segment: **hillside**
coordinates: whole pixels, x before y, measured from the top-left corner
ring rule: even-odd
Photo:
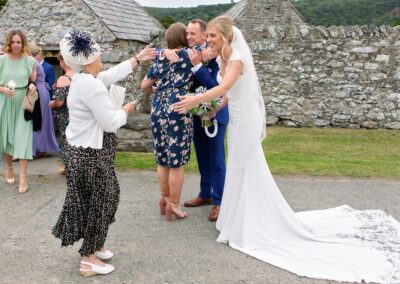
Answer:
[[[399,12],[400,0],[298,0],[292,2],[304,17],[308,23],[315,25],[322,25],[326,26],[335,25],[384,25],[394,25],[399,24],[400,16]]]
[[[309,24],[326,26],[335,25],[400,25],[400,0],[292,0],[293,3]],[[217,5],[202,5],[191,8],[160,8],[144,7],[148,12],[162,23],[166,28],[173,22],[179,21],[187,24],[191,19],[200,18],[207,21],[227,11],[233,4],[219,4]],[[7,0],[0,0],[0,10]]]
[[[315,25],[322,25],[326,26],[335,25],[393,25],[400,24],[400,0],[292,0],[295,6],[304,17],[308,23]],[[227,11],[233,4],[222,4],[218,5],[203,5],[191,8],[155,8],[145,7],[149,14],[156,18],[167,28],[171,23],[177,21],[185,23],[195,18],[200,18],[207,21]]]

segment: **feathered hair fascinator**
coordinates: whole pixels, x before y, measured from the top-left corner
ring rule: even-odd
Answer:
[[[91,55],[96,52],[96,49],[94,48],[95,42],[89,33],[84,32],[80,31],[73,31],[66,36],[66,39],[69,41],[68,44],[70,47],[70,51],[73,56],[77,56],[81,53],[87,58]]]
[[[60,42],[60,50],[61,54],[64,59],[65,63],[75,71],[80,71],[84,65],[87,65],[95,61],[100,55],[100,48],[90,33],[75,30],[65,34],[63,38]]]

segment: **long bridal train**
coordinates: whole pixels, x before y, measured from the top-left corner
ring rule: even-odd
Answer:
[[[310,211],[294,213],[281,194],[269,170],[261,146],[249,151],[248,163],[239,168],[228,166],[227,173],[230,177],[227,184],[219,219],[217,223],[217,228],[220,232],[217,242],[228,243],[232,247],[256,258],[299,275],[314,278],[342,281],[389,283],[400,283],[400,223],[380,210],[361,211],[355,210],[345,205],[326,210]]]

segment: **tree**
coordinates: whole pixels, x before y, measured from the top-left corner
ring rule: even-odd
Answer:
[[[167,29],[170,25],[176,22],[173,17],[169,16],[164,16],[160,18],[159,21],[163,26],[163,27]]]
[[[196,18],[200,18],[204,20],[204,21],[208,21],[217,16],[225,12],[235,4],[217,4],[215,5],[200,5],[196,7],[182,8],[164,8],[144,7],[148,13],[160,21],[165,21],[164,18],[169,17],[173,18],[175,22],[181,22],[187,24],[191,20]],[[166,24],[169,26],[167,21]]]
[[[326,26],[333,25],[365,25],[369,24],[378,25],[393,25],[396,19],[399,15],[399,10],[398,8],[400,0],[299,0],[292,2],[304,17],[308,23],[315,25],[322,25]]]
[[[7,2],[7,0],[0,0],[0,11]]]

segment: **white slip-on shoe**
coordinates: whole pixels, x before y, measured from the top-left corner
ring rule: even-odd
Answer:
[[[102,266],[87,262],[83,261],[81,261],[81,264],[86,265],[92,267],[90,268],[80,268],[80,272],[84,277],[88,277],[93,276],[98,274],[103,275],[109,274],[115,270],[115,268],[114,266],[109,264],[105,264],[105,266]]]
[[[95,252],[96,257],[102,260],[107,260],[112,258],[114,254],[109,250],[105,250],[104,252],[100,251]]]

